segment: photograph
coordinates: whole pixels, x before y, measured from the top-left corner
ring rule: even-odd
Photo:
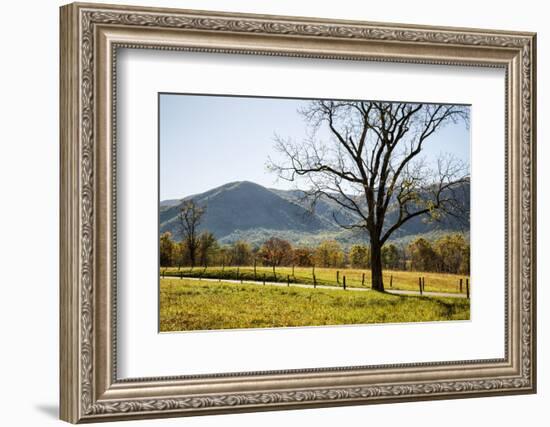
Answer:
[[[470,273],[470,105],[374,100],[312,99],[199,94],[159,93],[159,328],[161,332],[470,320]]]

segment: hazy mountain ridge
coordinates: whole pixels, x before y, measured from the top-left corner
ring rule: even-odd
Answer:
[[[177,216],[183,202],[191,199],[200,205],[206,206],[206,212],[201,223],[200,230],[209,230],[222,243],[231,243],[237,240],[245,240],[254,245],[259,245],[272,236],[280,237],[299,245],[315,245],[328,238],[335,239],[346,245],[368,241],[367,233],[348,231],[337,224],[351,224],[357,220],[357,214],[344,210],[335,202],[325,197],[317,201],[314,212],[309,209],[310,202],[303,197],[305,193],[299,190],[286,190],[270,189],[249,181],[240,181],[226,184],[199,194],[195,194],[184,198],[160,201],[160,232],[169,231],[178,240]],[[469,218],[449,218],[437,223],[430,223],[420,218],[415,218],[395,232],[391,240],[406,242],[416,235],[437,236],[443,231],[467,231],[469,227]],[[469,204],[469,184],[464,190],[464,203]],[[387,216],[391,219],[397,213],[389,211]]]

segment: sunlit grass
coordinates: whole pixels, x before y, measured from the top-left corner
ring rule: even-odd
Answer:
[[[335,290],[248,284],[242,284],[181,279],[161,279],[160,288],[160,328],[161,332],[176,331],[306,326],[368,324],[373,323],[395,323],[450,320],[467,320],[470,315],[469,300],[461,298],[440,298],[393,295],[371,291]]]
[[[347,287],[371,287],[371,271],[347,268],[325,268],[295,267],[293,272],[292,267],[276,267],[275,276],[271,267],[257,266],[255,275],[253,266],[237,267],[229,267],[213,266],[207,268],[201,267],[189,268],[191,267],[173,268],[161,268],[161,276],[164,272],[165,277],[173,276],[214,278],[223,279],[237,279],[263,281],[264,277],[268,281],[286,282],[288,279],[292,283],[314,284],[313,273],[315,271],[315,282],[321,285],[342,286],[345,275]],[[385,289],[419,291],[419,277],[424,277],[425,291],[455,293],[460,293],[460,279],[462,279],[462,293],[466,293],[466,280],[468,276],[440,273],[401,271],[393,271],[387,270],[383,273]]]

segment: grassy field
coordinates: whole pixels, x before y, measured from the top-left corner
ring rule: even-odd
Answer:
[[[441,298],[391,295],[372,291],[368,292],[302,288],[200,281],[184,279],[160,279],[160,328],[162,332],[174,331],[277,327],[409,322],[449,320],[465,320],[470,318],[469,300],[461,298]]]
[[[226,279],[263,280],[265,274],[266,281],[286,282],[288,275],[291,283],[313,284],[313,270],[309,267],[295,267],[294,272],[291,267],[277,267],[275,277],[271,267],[257,267],[255,276],[253,266],[239,267],[224,267],[214,266],[209,268],[199,267],[192,269],[188,267],[176,268],[161,268],[161,272],[165,277],[172,276],[195,277]],[[425,291],[460,293],[459,280],[463,279],[462,293],[466,292],[465,276],[450,274],[422,272],[398,271],[392,271],[386,270],[384,274],[384,285],[386,289],[407,290],[419,291],[418,279],[421,275],[425,279]],[[371,279],[369,270],[364,270],[345,268],[338,269],[332,268],[315,268],[316,283],[322,285],[342,286],[344,275],[346,279],[346,287],[370,287]],[[339,284],[337,280],[337,270],[339,274]],[[363,273],[366,277],[363,285]]]

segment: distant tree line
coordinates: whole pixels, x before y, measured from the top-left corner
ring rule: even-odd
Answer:
[[[449,273],[462,274],[470,274],[470,245],[463,235],[457,233],[444,235],[433,242],[421,237],[414,240],[406,246],[398,246],[392,243],[384,245],[381,251],[383,269]],[[353,245],[350,249],[348,259],[351,266],[356,268],[370,269],[370,245]]]
[[[193,247],[195,251],[193,257],[187,240],[174,241],[170,232],[164,232],[160,238],[160,267],[219,266],[246,266],[254,264],[276,268],[282,266],[315,267],[351,267],[361,269],[370,269],[371,250],[369,245],[355,244],[346,250],[337,240],[325,240],[315,247],[294,246],[286,240],[274,236],[259,246],[252,246],[247,242],[240,240],[230,244],[221,245],[209,231],[198,234],[196,243]],[[469,274],[469,258],[470,244],[461,234],[447,234],[432,242],[424,238],[417,238],[407,245],[386,244],[381,249],[383,269]]]

